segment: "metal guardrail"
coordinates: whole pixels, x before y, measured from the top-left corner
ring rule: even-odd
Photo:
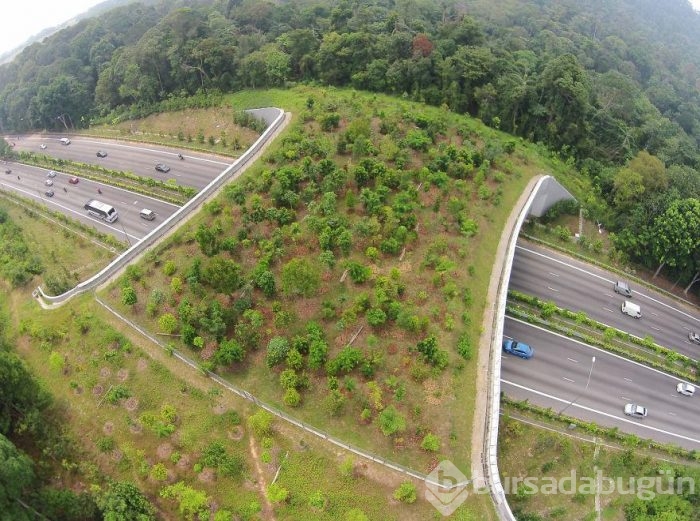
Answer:
[[[278,108],[265,108],[248,111],[258,114],[270,124],[250,148],[220,174],[199,193],[151,232],[114,260],[102,270],[89,279],[80,283],[70,290],[60,295],[55,296],[47,295],[39,285],[32,295],[45,307],[53,307],[61,305],[77,295],[93,290],[110,280],[114,276],[123,268],[152,246],[163,236],[169,232],[219,190],[223,185],[239,176],[242,172],[244,167],[267,145],[271,137],[285,120],[286,116],[284,111]]]
[[[511,233],[499,284],[498,293],[496,301],[496,313],[494,314],[489,363],[489,373],[491,380],[487,397],[487,408],[486,431],[484,453],[486,461],[483,462],[485,482],[494,501],[499,519],[507,521],[517,521],[507,501],[500,477],[498,466],[497,453],[501,384],[501,340],[503,336],[503,330],[508,287],[516,245],[520,230],[525,220],[542,184],[552,176],[544,176],[538,180],[521,212]]]

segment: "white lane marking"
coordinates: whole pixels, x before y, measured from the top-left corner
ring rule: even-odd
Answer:
[[[629,382],[633,382],[633,380],[629,378],[625,377],[624,380]]]
[[[556,289],[549,286],[547,286],[547,290],[548,289],[554,292],[558,292],[560,291]]]
[[[668,412],[669,415],[674,416],[678,416],[673,412]]]
[[[661,331],[661,329],[657,327],[653,326],[650,326],[650,328],[657,331]]]
[[[611,313],[615,312],[611,309],[604,307],[603,306],[603,310],[607,311]]]
[[[627,401],[631,401],[630,400],[629,398],[625,396],[624,396],[619,397],[623,400]]]
[[[579,267],[541,253],[516,244],[516,248],[550,260],[591,276],[599,279],[613,285],[614,281],[601,276]],[[690,319],[700,323],[700,319],[670,305],[656,299],[648,295],[633,290],[633,293],[674,311]]]
[[[650,426],[638,421],[633,421],[626,418],[611,414],[576,403],[572,403],[571,406],[575,407],[597,414],[621,421],[646,429],[682,439],[696,443],[700,443],[700,439],[696,439],[691,437]],[[571,401],[564,399],[515,383],[501,378],[501,382],[533,393],[559,402],[568,404]]]
[[[567,358],[567,359],[575,363],[579,363],[578,360],[568,357]]]
[[[565,377],[561,377],[564,379],[562,380],[568,381],[572,383],[574,383],[576,382],[572,379]]]
[[[650,367],[638,362],[628,359],[624,357],[597,347],[589,345],[580,341],[529,323],[513,317],[505,316],[505,319],[512,320],[521,324],[541,331],[547,334],[553,335],[566,340],[583,346],[589,349],[597,352],[601,354],[601,356],[605,355],[616,358],[623,361],[637,366],[646,370],[651,371],[677,381],[678,377],[669,374],[654,368]]]
[[[552,272],[548,272],[548,274],[555,277],[559,277],[560,275],[556,273]]]

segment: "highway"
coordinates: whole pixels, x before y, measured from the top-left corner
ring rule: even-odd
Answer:
[[[100,139],[83,136],[70,136],[71,145],[62,145],[59,140],[62,135],[46,136],[36,134],[24,136],[6,136],[6,140],[15,143],[14,150],[19,151],[29,151],[54,157],[85,163],[98,165],[115,171],[128,171],[143,177],[148,177],[164,181],[175,179],[179,185],[193,187],[200,190],[232,163],[232,159],[213,155],[196,153],[155,145]],[[164,163],[172,169],[167,173],[157,172],[154,167],[158,163]],[[100,149],[108,153],[107,157],[99,158],[95,155]],[[177,156],[181,151],[185,159],[180,161]],[[46,149],[39,148],[42,144],[46,145]]]
[[[59,171],[53,181],[53,187],[45,186],[48,170],[41,168],[13,163],[0,165],[0,189],[14,191],[25,197],[42,202],[50,209],[64,213],[69,217],[93,226],[101,232],[112,234],[119,240],[132,244],[146,235],[177,210],[178,206],[146,196],[92,181],[80,178],[78,184],[72,184],[68,182],[71,176]],[[83,206],[87,201],[94,198],[114,206],[119,215],[119,219],[111,224],[88,215]],[[141,219],[138,214],[144,207],[156,212],[156,219],[152,221]],[[44,192],[50,188],[54,191],[54,197],[47,197]],[[11,174],[4,173],[7,168],[12,170]],[[103,194],[97,193],[99,188]]]
[[[582,311],[591,318],[639,337],[651,336],[659,344],[695,359],[700,358],[700,346],[690,343],[687,332],[700,330],[700,319],[697,312],[690,306],[679,305],[676,301],[632,284],[633,296],[631,300],[641,306],[642,319],[635,319],[623,314],[620,309],[625,297],[614,292],[613,285],[618,276],[596,267],[531,244],[520,242],[516,249],[509,285],[509,289],[536,296],[542,299],[555,302],[558,306],[575,311]]]
[[[504,353],[502,359],[502,390],[509,396],[516,399],[527,399],[531,402],[568,415],[609,427],[618,427],[622,431],[664,442],[670,442],[689,449],[700,449],[700,392],[691,398],[676,393],[677,378],[624,359],[607,352],[514,319],[506,317],[503,335],[531,344],[535,352],[532,359],[526,360]],[[623,414],[623,406],[631,402],[647,407],[649,415],[644,419],[633,419]]]

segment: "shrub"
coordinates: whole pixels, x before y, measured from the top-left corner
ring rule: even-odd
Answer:
[[[294,388],[288,388],[285,392],[283,400],[285,404],[291,407],[296,407],[300,405],[301,401],[301,396],[299,392]]]
[[[168,260],[164,265],[163,269],[163,273],[167,276],[171,276],[176,272],[177,268],[177,267],[174,261],[170,260]]]
[[[316,294],[320,286],[320,276],[316,267],[307,260],[302,258],[294,258],[282,267],[282,288],[286,296],[299,296],[310,297]]]
[[[359,284],[363,283],[368,280],[371,275],[371,269],[368,267],[356,262],[349,262],[347,265],[348,273],[351,279],[354,283]]]
[[[171,334],[176,331],[178,326],[178,322],[174,315],[170,313],[164,313],[158,320],[159,327],[163,332],[167,334]]]
[[[382,432],[385,436],[390,436],[399,432],[403,432],[406,428],[406,420],[404,416],[400,414],[396,408],[392,405],[390,405],[381,412],[378,417],[379,427]]]
[[[466,360],[470,360],[473,355],[473,351],[470,339],[466,333],[463,333],[459,338],[457,344],[457,353],[461,356]]]
[[[439,437],[429,432],[423,439],[421,443],[421,448],[427,451],[432,452],[437,452],[440,447],[440,442]]]
[[[267,366],[271,368],[283,362],[286,358],[290,349],[289,341],[283,337],[278,336],[271,339],[268,343],[266,361]]]
[[[367,312],[366,317],[369,324],[374,327],[378,327],[384,324],[387,320],[387,316],[385,312],[380,308],[372,308]]]
[[[248,418],[248,422],[249,426],[257,438],[269,437],[272,433],[272,427],[273,417],[270,413],[263,409],[260,410]]]
[[[267,496],[270,501],[274,503],[279,503],[284,502],[288,499],[289,494],[288,490],[276,483],[272,483],[274,484],[269,485],[267,491]]]
[[[122,302],[124,305],[131,306],[135,305],[137,302],[137,295],[134,289],[131,285],[127,285],[122,287]]]
[[[409,481],[405,481],[396,489],[393,496],[396,500],[406,503],[411,504],[415,502],[417,498],[417,493],[415,485]]]

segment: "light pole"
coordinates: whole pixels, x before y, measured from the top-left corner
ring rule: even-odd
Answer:
[[[570,402],[557,414],[561,415],[567,409],[586,392],[589,387],[592,374],[593,367],[595,362],[595,355],[591,359],[591,365],[589,371],[587,382],[584,390]]]

